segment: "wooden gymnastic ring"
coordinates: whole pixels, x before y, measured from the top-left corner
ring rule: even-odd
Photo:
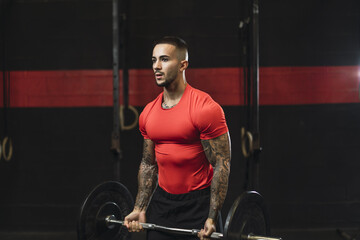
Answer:
[[[254,151],[253,146],[253,138],[252,134],[248,131],[246,131],[244,127],[242,128],[241,129],[241,146],[242,152],[245,158],[249,157],[253,152]],[[249,144],[249,148],[247,151],[246,146],[246,139],[248,139]]]
[[[7,137],[6,136],[3,140],[2,145],[2,155],[4,158],[4,160],[9,161],[11,160],[13,152],[12,140]],[[9,151],[7,155],[6,153],[6,145],[8,141],[9,143]]]
[[[136,127],[138,123],[139,115],[139,114],[136,108],[130,105],[128,106],[128,110],[129,109],[134,113],[135,119],[133,123],[129,125],[125,125],[124,120],[124,108],[125,108],[122,104],[120,107],[120,124],[121,130],[130,130]]]

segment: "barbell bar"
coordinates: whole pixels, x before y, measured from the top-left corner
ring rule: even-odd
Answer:
[[[150,223],[140,223],[142,227],[146,230],[152,230],[170,233],[185,235],[190,235],[197,236],[197,235],[200,231],[201,230],[195,229],[190,229],[172,228],[163,226]],[[113,227],[108,223],[114,223],[122,225],[124,224],[124,221],[120,221],[116,219],[114,215],[110,215],[105,218],[105,222],[108,224],[109,228]],[[224,238],[222,233],[214,232],[211,236],[212,239],[220,239]]]
[[[88,195],[81,208],[78,226],[78,240],[109,240],[130,239],[131,235],[123,225],[123,219],[133,210],[134,204],[132,196],[126,187],[119,182],[111,181],[99,185]],[[254,191],[247,191],[237,198],[233,204],[227,216],[224,228],[224,233],[215,232],[210,236],[214,239],[235,240],[280,240],[281,238],[268,237],[270,234],[269,220],[263,199],[261,195]],[[195,236],[201,231],[196,229],[185,229],[162,226],[150,223],[140,223],[145,230],[152,230],[166,232],[176,235],[190,235]]]
[[[141,226],[146,230],[152,230],[170,233],[185,235],[188,235],[197,236],[200,231],[199,229],[191,229],[171,228],[167,227],[150,223],[140,223]],[[262,236],[255,235],[251,233],[250,234],[241,236],[241,239],[254,240],[281,240],[281,238],[277,238]],[[124,225],[124,221],[117,220],[114,215],[110,215],[106,217],[104,221],[105,221],[109,229],[112,229],[113,227],[112,223],[123,225]],[[223,239],[224,237],[223,233],[215,232],[213,232],[210,237],[212,239]]]

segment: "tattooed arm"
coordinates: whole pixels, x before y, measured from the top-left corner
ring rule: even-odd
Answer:
[[[153,192],[157,182],[157,175],[158,171],[156,162],[155,161],[154,143],[148,139],[144,139],[143,154],[139,169],[138,176],[138,191],[133,212],[126,216],[124,223],[127,228],[131,231],[136,231],[143,230],[139,222],[146,222],[145,212],[151,196]]]
[[[211,192],[210,207],[208,219],[205,224],[204,230],[200,235],[201,240],[205,236],[209,236],[215,229],[215,225],[218,215],[219,210],[221,209],[227,193],[228,185],[228,180],[230,172],[231,146],[230,137],[228,132],[216,138],[207,140],[201,140],[202,145],[207,158],[214,169],[214,173],[211,185]]]
[[[138,192],[135,203],[135,208],[141,211],[145,211],[152,193],[156,185],[157,181],[157,171],[158,173],[157,165],[155,161],[154,144],[150,139],[144,139],[143,155],[139,170],[138,177]]]

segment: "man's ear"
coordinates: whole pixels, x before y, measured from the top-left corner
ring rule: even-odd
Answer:
[[[186,60],[182,60],[180,63],[181,65],[180,66],[180,70],[181,72],[186,70],[189,64],[190,63]]]

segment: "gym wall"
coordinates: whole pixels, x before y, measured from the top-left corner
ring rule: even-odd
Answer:
[[[3,82],[9,79],[9,108],[0,108],[1,124],[7,119],[7,128],[0,124],[0,141],[6,136],[12,137],[14,153],[10,161],[0,160],[0,230],[75,231],[81,203],[92,188],[101,182],[113,179],[113,158],[110,148],[112,125],[112,1],[40,0],[17,1],[1,0],[1,60],[0,92],[3,93]],[[262,152],[260,156],[260,186],[258,190],[264,197],[269,211],[272,229],[292,229],[358,227],[360,212],[359,168],[360,150],[360,102],[359,98],[360,66],[360,2],[356,0],[342,1],[260,1],[260,128]],[[129,100],[139,111],[162,90],[155,86],[151,68],[152,40],[165,35],[178,35],[188,42],[190,49],[190,68],[187,72],[187,80],[191,85],[207,92],[222,105],[225,112],[232,140],[232,166],[229,191],[223,211],[225,217],[232,203],[243,190],[245,175],[245,161],[240,151],[240,129],[244,125],[246,112],[243,103],[243,88],[238,25],[248,10],[247,1],[228,0],[220,3],[213,1],[187,0],[176,3],[157,0],[149,1],[133,0],[127,6],[129,30]],[[137,129],[121,133],[121,142],[124,155],[121,171],[121,180],[135,197],[137,190],[137,172],[142,150],[142,137]],[[1,96],[0,105],[5,103]]]

